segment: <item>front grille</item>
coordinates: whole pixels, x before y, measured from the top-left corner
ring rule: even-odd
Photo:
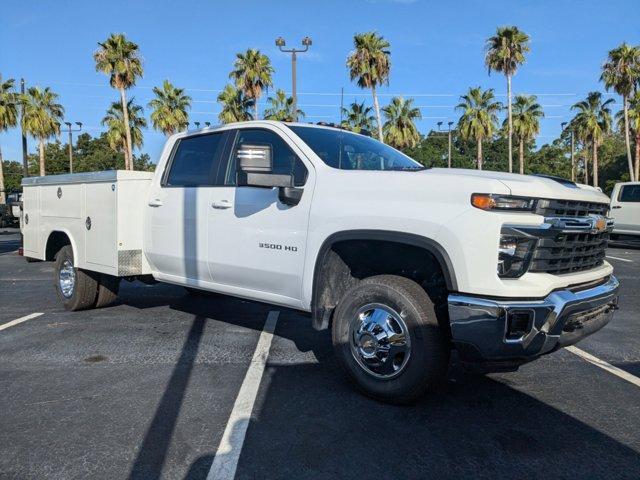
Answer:
[[[551,229],[540,236],[534,249],[529,267],[529,272],[541,272],[555,274],[571,273],[586,270],[597,267],[603,264],[609,237],[608,231],[594,234],[586,232],[574,233],[564,232]]]
[[[591,214],[601,215],[607,217],[609,210],[609,205],[605,203],[588,202],[567,200],[545,199],[541,199],[537,201],[535,213],[547,217],[574,217],[587,216]]]

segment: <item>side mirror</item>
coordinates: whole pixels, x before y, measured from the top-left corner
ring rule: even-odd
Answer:
[[[270,144],[242,144],[238,149],[236,153],[237,175],[237,186],[244,186],[264,187],[268,188],[275,187],[291,187],[293,179],[291,175],[273,174],[272,155],[272,149]]]

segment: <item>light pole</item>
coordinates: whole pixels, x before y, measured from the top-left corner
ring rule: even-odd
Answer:
[[[23,157],[23,176],[28,178],[28,168],[27,139],[26,134],[23,128],[21,128],[21,134]],[[21,78],[21,93],[24,97],[25,91],[25,82],[23,78]],[[22,104],[21,109],[21,117],[24,117],[24,104]]]
[[[452,141],[451,126],[452,126],[454,122],[449,120],[448,125],[448,168],[452,168],[452,155],[451,157],[452,151]]]
[[[73,142],[72,135],[74,132],[78,132],[82,130],[82,122],[74,122],[79,127],[76,129],[72,129],[72,122],[64,122],[67,127],[68,137],[69,164],[70,173],[73,173],[73,146],[72,148]]]
[[[278,46],[279,50],[283,52],[292,54],[292,88],[293,110],[293,120],[297,122],[298,118],[297,99],[296,67],[297,57],[297,53],[302,53],[307,51],[312,44],[312,40],[306,35],[302,40],[303,49],[292,48],[288,49],[284,48],[286,44],[285,40],[281,37],[278,37],[275,42],[276,46]]]
[[[196,127],[196,129],[200,129],[200,123],[199,121],[195,121],[194,123]]]
[[[573,127],[570,132],[571,136],[571,179],[574,183],[576,180],[576,172],[574,155],[575,153],[574,132]],[[569,122],[562,122],[561,125],[562,130],[565,130],[565,128],[568,123]]]
[[[447,130],[448,136],[448,168],[452,168],[452,161],[451,157],[452,151],[452,143],[451,126],[452,126],[454,122],[450,121],[448,123],[447,121],[448,128],[448,132]],[[441,127],[443,123],[442,121],[438,122],[437,121],[438,129],[439,130],[441,130]]]

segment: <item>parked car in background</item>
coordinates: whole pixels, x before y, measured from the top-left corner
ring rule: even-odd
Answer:
[[[615,222],[611,238],[614,241],[637,244],[640,245],[640,182],[622,182],[615,185],[611,195],[611,215]]]
[[[21,214],[21,201],[22,193],[16,192],[7,195],[6,203],[1,205],[0,206],[0,228],[9,227],[15,227],[19,226]]]

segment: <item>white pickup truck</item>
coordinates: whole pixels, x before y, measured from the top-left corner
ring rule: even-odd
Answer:
[[[618,282],[604,256],[612,223],[608,218],[609,200],[604,194],[561,179],[472,170],[427,169],[398,151],[371,138],[326,126],[260,121],[253,121],[173,135],[167,142],[155,173],[114,171],[24,179],[24,256],[55,262],[55,285],[59,298],[70,311],[105,306],[115,300],[120,279],[164,282],[271,303],[308,312],[315,329],[331,328],[336,353],[349,378],[365,393],[381,400],[400,403],[414,400],[444,375],[453,349],[461,360],[492,370],[514,369],[525,362],[575,342],[606,325],[617,306]]]
[[[637,245],[640,244],[640,182],[623,182],[616,183],[611,194],[611,215],[615,222],[615,226],[611,235],[612,240],[629,243]]]

